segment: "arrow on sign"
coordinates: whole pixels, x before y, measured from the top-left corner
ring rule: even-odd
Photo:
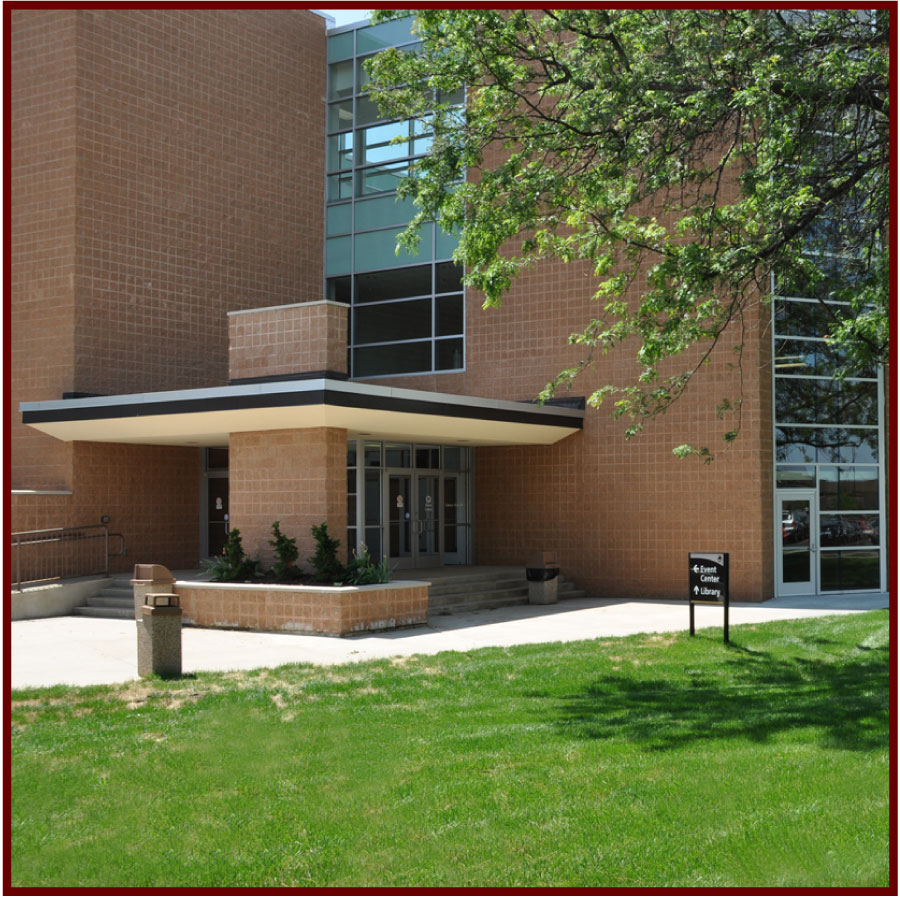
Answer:
[[[694,589],[694,593],[695,595],[699,594],[700,590],[699,587],[695,586]]]
[[[698,566],[695,564],[692,571],[696,574],[697,572],[698,574],[700,570]]]

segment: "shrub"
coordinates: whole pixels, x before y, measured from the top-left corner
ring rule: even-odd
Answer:
[[[326,522],[316,526],[312,526],[311,531],[317,546],[316,553],[307,560],[313,568],[316,579],[321,583],[333,584],[344,580],[345,566],[337,559],[337,550],[340,545],[340,540],[333,538],[328,535]]]
[[[353,558],[347,566],[345,573],[345,580],[348,584],[359,585],[386,583],[391,582],[391,572],[386,563],[376,563],[371,557],[367,547],[363,545],[362,553],[358,554],[354,551]]]
[[[289,538],[280,531],[280,521],[275,521],[272,527],[273,539],[268,542],[275,552],[276,560],[271,569],[272,580],[278,583],[283,583],[287,584],[300,582],[306,577],[304,572],[296,564],[299,554],[295,538]]]
[[[249,582],[260,581],[263,576],[262,568],[258,560],[246,556],[242,544],[239,529],[233,529],[228,532],[226,542],[221,556],[215,556],[202,561],[205,568],[212,576],[211,580],[218,582]]]

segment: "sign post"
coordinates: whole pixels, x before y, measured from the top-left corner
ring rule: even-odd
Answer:
[[[723,604],[724,608],[724,642],[729,643],[729,553],[707,553],[691,552],[689,556],[689,594],[690,616],[690,635],[695,636],[695,623],[694,604],[699,603]]]

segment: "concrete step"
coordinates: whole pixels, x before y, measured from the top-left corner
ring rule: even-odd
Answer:
[[[527,581],[522,577],[498,580],[488,580],[484,579],[451,581],[447,581],[432,585],[428,594],[433,597],[446,597],[486,588],[493,590],[520,590],[527,587]]]
[[[120,607],[108,607],[89,605],[84,605],[75,608],[72,612],[73,615],[101,618],[134,619],[134,610],[133,606],[127,609]]]

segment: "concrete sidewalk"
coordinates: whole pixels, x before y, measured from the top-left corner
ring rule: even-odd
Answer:
[[[246,670],[301,662],[328,664],[387,657],[469,650],[484,647],[577,640],[610,636],[688,630],[688,602],[614,599],[580,599],[547,606],[519,606],[431,617],[428,625],[385,632],[336,637],[187,628],[182,631],[183,672]],[[134,621],[67,616],[11,623],[11,688],[46,686],[62,683],[81,685],[113,683],[137,679],[136,631]],[[886,593],[827,597],[799,597],[759,604],[730,604],[730,625],[850,613],[889,607]],[[696,627],[723,627],[723,612],[721,606],[697,606]]]

